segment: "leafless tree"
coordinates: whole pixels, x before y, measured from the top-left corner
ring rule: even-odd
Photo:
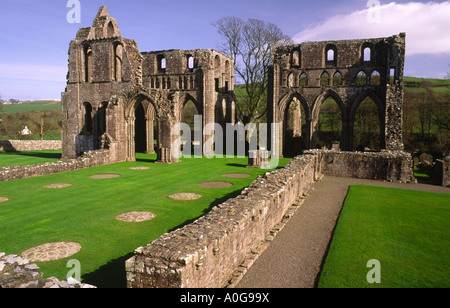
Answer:
[[[232,58],[234,63],[237,79],[243,83],[243,87],[236,90],[238,118],[245,125],[249,123],[257,123],[266,115],[267,109],[268,69],[272,62],[272,55],[275,48],[286,45],[292,44],[292,40],[287,36],[274,24],[255,19],[251,19],[245,21],[237,17],[226,17],[219,20],[213,24],[221,37],[222,41],[219,47],[220,51]]]

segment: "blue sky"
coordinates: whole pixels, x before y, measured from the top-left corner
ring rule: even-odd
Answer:
[[[123,36],[137,41],[141,51],[172,49],[217,49],[219,37],[211,23],[225,16],[237,16],[244,19],[255,18],[274,23],[298,43],[306,41],[379,37],[407,32],[407,59],[405,76],[440,78],[450,71],[450,1],[396,1],[380,0],[380,18],[376,23],[367,21],[367,0],[337,0],[315,1],[293,0],[171,0],[81,0],[81,24],[68,24],[66,17],[70,9],[66,7],[68,0],[0,0],[0,91],[2,99],[17,98],[22,100],[31,99],[59,99],[61,92],[65,90],[67,67],[67,52],[70,41],[74,39],[79,27],[90,27],[100,5],[106,5],[111,16],[116,18]]]

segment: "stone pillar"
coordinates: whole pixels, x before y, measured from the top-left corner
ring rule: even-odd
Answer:
[[[147,140],[146,144],[147,148],[146,153],[150,154],[154,154],[155,153],[154,146],[154,119],[152,118],[146,117],[146,132]]]
[[[403,110],[403,90],[399,83],[396,82],[394,85],[388,85],[387,89],[386,98],[385,138],[386,150],[393,150],[404,151],[404,145],[402,139]]]
[[[127,161],[135,161],[135,117],[129,117],[126,119],[127,121]]]

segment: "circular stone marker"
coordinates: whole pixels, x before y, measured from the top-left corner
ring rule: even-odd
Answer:
[[[51,189],[60,189],[72,186],[72,184],[69,184],[59,183],[57,184],[52,184],[44,186],[44,188]]]
[[[9,199],[5,197],[0,197],[0,203],[1,203],[9,201]]]
[[[202,196],[197,194],[191,193],[180,193],[169,196],[168,198],[175,200],[187,201],[200,199]]]
[[[22,253],[21,256],[26,258],[32,262],[44,262],[58,260],[66,258],[71,256],[77,253],[81,250],[81,246],[79,243],[71,242],[54,242],[41,245],[27,250]]]
[[[252,176],[253,175],[248,174],[238,173],[234,173],[230,174],[226,174],[222,175],[223,177],[232,178],[248,178]]]
[[[148,170],[151,168],[147,167],[134,167],[130,168],[130,170]]]
[[[117,178],[121,176],[117,174],[100,174],[98,175],[94,175],[89,177],[89,178],[94,179],[106,179]]]
[[[233,184],[226,182],[207,182],[199,184],[199,186],[207,188],[225,188],[232,187],[233,185]]]
[[[120,221],[129,222],[141,222],[148,221],[153,219],[157,216],[156,215],[150,212],[128,212],[117,216],[116,219]]]

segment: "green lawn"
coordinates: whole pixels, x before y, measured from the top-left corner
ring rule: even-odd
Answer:
[[[35,111],[61,110],[62,107],[61,102],[57,101],[33,101],[35,102],[31,102],[22,104],[4,105],[3,108],[3,112],[8,113],[30,112]]]
[[[49,242],[66,241],[79,242],[82,246],[81,251],[72,257],[57,261],[42,263],[38,263],[47,278],[53,276],[64,280],[70,268],[66,268],[68,260],[77,259],[81,262],[82,279],[86,282],[102,287],[125,287],[125,278],[124,263],[132,254],[135,248],[148,244],[163,234],[192,221],[208,212],[212,207],[231,197],[236,196],[258,176],[268,170],[246,168],[247,158],[221,159],[213,159],[199,158],[183,159],[182,163],[167,165],[153,163],[156,156],[139,154],[137,162],[122,163],[64,173],[0,183],[0,196],[9,198],[8,202],[0,203],[0,250],[10,254],[21,254],[24,250]],[[130,211],[150,211],[158,216],[153,220],[140,223],[129,223],[117,221],[115,216]],[[175,201],[168,198],[169,195],[182,192],[195,193],[202,195],[201,199],[194,201]],[[234,184],[231,188],[215,189],[201,188],[198,184],[207,181],[225,181]],[[104,173],[120,174],[121,178],[109,179],[90,179],[89,176]],[[226,173],[251,173],[251,178],[238,179],[221,177]],[[55,183],[70,183],[71,187],[53,190],[43,188],[43,186]],[[128,168],[138,166],[148,166],[149,170],[133,171]],[[279,166],[284,166],[289,160],[284,158]]]
[[[61,151],[59,150],[51,151],[53,150],[47,150],[45,151],[35,151],[13,152],[8,152],[0,151],[0,168],[11,166],[17,166],[30,165],[51,162],[55,162],[61,159]]]
[[[391,288],[450,288],[450,231],[449,227],[450,215],[450,195],[386,188],[359,186],[352,186],[350,190],[337,226],[319,282],[319,288],[368,288],[372,287]],[[368,284],[366,276],[373,267],[367,268],[367,262],[372,259],[379,260],[381,268],[381,284]]]

